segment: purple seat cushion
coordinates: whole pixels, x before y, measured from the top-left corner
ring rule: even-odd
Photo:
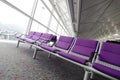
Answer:
[[[50,41],[52,36],[52,34],[49,34],[45,33],[47,34],[43,33],[40,38],[41,39],[37,40],[38,45],[41,45],[41,43],[46,43]]]
[[[29,39],[36,33],[32,31],[28,33],[29,34],[25,36],[21,36],[17,38],[21,40]]]
[[[40,47],[51,52],[55,52],[56,49],[52,47],[45,45],[40,45]]]
[[[97,45],[98,41],[86,39],[81,38],[77,38],[75,45],[87,47],[95,49]]]
[[[107,51],[113,53],[119,54],[120,56],[120,45],[118,44],[116,44],[104,42],[103,41],[101,50],[103,51]]]
[[[28,39],[30,38],[26,38],[23,40],[29,43],[33,44],[36,40]]]
[[[114,70],[105,66],[95,63],[93,65],[94,68],[104,73],[114,77],[118,79],[120,79],[120,71]]]
[[[36,32],[31,31],[27,34],[29,35],[26,35],[27,38],[31,38]]]
[[[95,52],[97,45],[98,41],[90,40],[79,38],[78,37],[74,45],[74,46],[71,51],[82,55],[90,57],[89,56],[93,53],[91,52]]]
[[[42,34],[43,33],[37,32],[32,36],[32,38],[30,39],[37,40],[38,40]]]
[[[52,34],[49,34],[45,33],[41,35],[43,36],[40,37],[40,39],[45,40],[50,40],[52,36]]]
[[[56,42],[55,46],[61,48],[65,50],[68,50],[71,45],[71,43],[62,42],[58,41],[60,42]]]
[[[55,46],[59,48],[61,48],[65,50],[68,50],[70,47],[72,43],[74,38],[72,37],[60,36],[59,40],[56,42]]]
[[[62,52],[58,52],[58,54],[64,57],[74,61],[79,63],[84,64],[88,61],[87,60],[80,58],[70,54]]]
[[[35,42],[39,45],[41,45],[44,40],[43,40],[40,39]]]
[[[118,54],[113,53],[104,51],[101,51],[99,56],[99,60],[101,60],[109,63],[120,67],[120,55]]]
[[[91,52],[95,52],[95,49],[87,47],[82,46],[78,46],[76,45],[72,48],[72,52],[86,56],[89,56],[93,53]]]
[[[49,40],[45,39],[47,40],[43,39],[39,39],[38,41],[37,39],[37,43],[42,43],[40,42],[45,43],[49,42]]]
[[[99,56],[99,58],[98,59],[111,64],[115,65],[120,67],[120,45],[111,43],[103,42],[102,45],[101,50]]]
[[[60,35],[59,41],[70,43],[72,43],[72,42],[74,38],[73,37],[61,36]]]

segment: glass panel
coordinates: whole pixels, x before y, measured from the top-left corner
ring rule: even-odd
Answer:
[[[55,18],[53,16],[51,20],[50,29],[51,29],[56,32],[57,24],[58,24]]]
[[[55,11],[54,9],[53,14],[57,19],[58,20],[59,20],[59,16],[58,15]]]
[[[65,33],[63,29],[61,32],[62,35],[65,35]]]
[[[0,3],[0,11],[1,9],[0,14],[0,39],[4,39],[15,40],[15,38],[13,37],[15,33],[16,32],[25,33],[26,29],[28,24],[29,18],[27,17],[15,10],[5,4],[1,2]]]
[[[32,10],[33,5],[35,0],[6,0],[8,1],[12,4],[14,5],[25,12],[30,15]]]
[[[31,31],[44,32],[46,32],[47,29],[41,25],[34,21],[33,22],[31,27]]]
[[[61,27],[65,27],[63,28],[67,30],[65,31],[72,33],[73,36],[74,34],[74,32],[72,26],[73,28],[72,24],[71,17],[69,13],[70,12],[69,9],[68,5],[66,4],[68,4],[66,0],[50,0],[51,2],[55,7],[58,13],[61,17],[60,17],[62,20],[63,21],[59,23],[63,26]],[[71,35],[70,33],[69,35]],[[63,25],[63,23],[64,23],[64,24]]]
[[[53,9],[51,4],[49,0],[43,0],[50,10],[52,11],[52,9]]]
[[[57,31],[57,32],[60,36],[61,34],[62,29],[60,25],[59,24]]]
[[[41,1],[39,0],[38,3],[38,4],[35,15],[35,19],[36,19],[42,23],[43,24],[47,26],[48,26],[48,22],[50,17],[50,13]]]
[[[62,31],[62,35],[67,36],[69,36],[63,29]],[[72,36],[71,34],[70,36]]]
[[[51,31],[50,31],[48,33],[56,35],[55,34],[55,33]]]

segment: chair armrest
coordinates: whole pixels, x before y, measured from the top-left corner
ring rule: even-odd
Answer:
[[[15,33],[14,36],[19,37],[23,36],[24,34],[19,33]]]
[[[91,63],[96,52],[92,52],[89,58],[88,62],[90,62]]]

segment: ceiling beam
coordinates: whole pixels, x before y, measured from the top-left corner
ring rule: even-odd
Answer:
[[[73,0],[68,0],[69,7],[70,9],[70,13],[72,20],[72,22],[75,22],[75,19],[74,14],[75,16],[74,11],[74,5]]]
[[[79,31],[80,25],[82,14],[81,15],[82,11],[82,0],[78,0],[77,4],[78,6],[77,10],[78,8],[77,12],[78,11],[77,16],[78,20],[77,18],[77,28]],[[77,37],[79,33],[79,32],[78,30]]]

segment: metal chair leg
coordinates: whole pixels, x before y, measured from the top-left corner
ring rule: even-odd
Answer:
[[[30,45],[30,50],[32,47],[32,45]]]
[[[82,80],[90,80],[91,74],[91,72],[86,70],[85,71],[84,79]]]
[[[48,55],[48,58],[52,57],[51,56],[50,52]]]
[[[20,41],[19,39],[16,47],[18,48],[19,46]]]
[[[37,54],[37,48],[35,48],[33,56],[33,59],[35,59]]]

